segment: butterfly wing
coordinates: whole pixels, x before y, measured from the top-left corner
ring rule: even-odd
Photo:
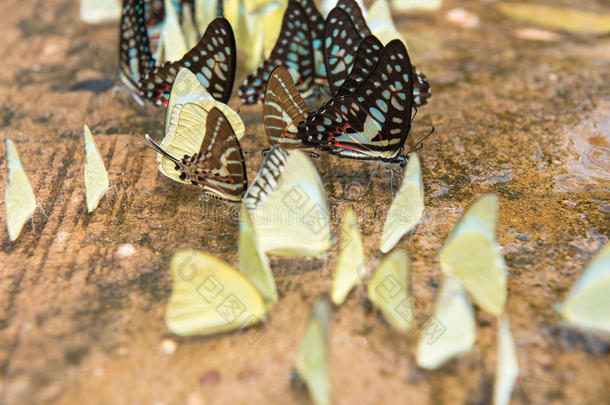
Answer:
[[[277,66],[284,66],[293,76],[299,90],[304,91],[310,88],[314,78],[314,60],[312,38],[308,23],[307,15],[301,6],[295,1],[291,1],[285,11],[279,36],[269,58],[265,60],[259,68],[245,79],[239,89],[239,96],[244,104],[254,104],[262,101],[271,72]]]
[[[85,125],[83,133],[85,148],[85,169],[84,174],[85,178],[87,210],[90,214],[98,205],[100,200],[105,194],[109,187],[109,183],[108,174],[105,168],[102,157],[95,143],[91,133],[87,125]]]
[[[226,103],[229,99],[233,88],[236,60],[235,41],[232,29],[228,21],[223,18],[216,18],[208,26],[203,36],[197,45],[187,53],[178,61],[165,63],[141,81],[141,88],[144,96],[152,100],[158,105],[167,105],[172,84],[180,68],[185,67],[192,71],[207,90],[216,100]]]
[[[282,144],[285,148],[302,147],[302,142],[297,136],[297,125],[306,119],[310,111],[298,91],[290,74],[284,67],[278,66],[273,70],[268,81],[263,104],[264,122],[265,133],[270,144]]]
[[[330,232],[328,205],[324,188],[318,172],[309,158],[301,150],[293,150],[289,153],[279,145],[275,145],[269,152],[258,173],[244,197],[244,202],[250,211],[262,251],[280,255],[310,257],[323,253],[331,247],[333,242]]]
[[[393,248],[403,235],[413,229],[422,218],[424,207],[424,201],[423,186],[420,161],[418,155],[414,152],[409,156],[409,160],[403,176],[402,184],[396,195],[388,212],[381,238],[380,249],[383,253],[387,253]]]
[[[349,72],[349,73],[335,93],[335,97],[339,97],[349,95],[353,93],[363,80],[365,80],[378,62],[382,49],[384,48],[382,43],[373,35],[370,35],[361,40],[361,41],[356,52],[354,61]]]
[[[355,56],[362,38],[348,14],[345,10],[339,7],[334,7],[327,17],[324,30],[324,59],[328,81],[332,94],[335,94],[337,90],[343,82],[350,71],[355,59]]]
[[[369,35],[371,35],[371,32],[367,24],[363,14],[362,10],[357,2],[353,0],[339,0],[336,6],[344,10],[348,14],[356,29],[359,33],[362,38],[364,38]]]
[[[10,240],[13,241],[17,239],[21,231],[23,226],[32,216],[36,207],[36,200],[30,183],[26,173],[22,165],[17,151],[14,144],[11,140],[7,139],[6,144],[8,178],[8,182],[5,192],[5,198],[7,213],[7,228]]]
[[[145,12],[145,5],[144,0],[123,0],[119,46],[119,80],[137,97],[141,96],[140,85],[140,81],[151,73],[155,68],[155,61],[152,57],[146,23]]]
[[[352,95],[333,99],[317,112],[309,117],[305,124],[301,124],[299,135],[304,141],[328,150],[337,155],[354,158],[396,161],[403,158],[400,154],[410,129],[413,81],[410,60],[404,44],[398,40],[393,40],[384,48],[376,65],[366,80],[362,81]]]
[[[324,52],[323,48],[324,28],[325,21],[312,0],[294,0],[301,6],[307,16],[309,28],[311,36],[315,68],[315,77],[317,81],[322,83],[326,82],[326,71],[324,63]]]
[[[172,294],[168,303],[166,311],[166,323],[171,332],[181,336],[206,335],[233,330],[243,329],[259,321],[264,315],[264,304],[260,295],[254,287],[242,274],[235,270],[225,262],[200,251],[192,250],[182,250],[175,253],[171,259],[170,266],[173,282]]]
[[[218,108],[212,108],[207,114],[205,121],[205,135],[199,153],[185,161],[184,179],[222,198],[232,201],[239,201],[247,187],[247,181],[245,164],[241,148],[229,121]]]

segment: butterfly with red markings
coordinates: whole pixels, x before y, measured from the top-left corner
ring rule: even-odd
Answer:
[[[354,71],[352,68],[357,58],[357,53],[362,41],[372,35],[371,31],[367,25],[360,8],[354,0],[340,0],[336,7],[330,12],[326,20],[324,30],[324,58],[329,86],[333,95],[338,96],[337,92],[348,75],[353,79],[358,70]],[[419,106],[426,104],[428,99],[431,95],[430,87],[425,76],[420,70],[413,66],[415,80],[413,89],[414,105]],[[369,53],[370,65],[374,65],[379,57],[378,53],[384,45],[374,36],[376,53]],[[353,84],[342,90],[353,88]],[[366,74],[359,79],[366,78]]]
[[[142,104],[142,99],[152,100],[158,106],[167,105],[169,95],[173,81],[180,68],[185,67],[192,71],[215,99],[224,103],[228,101],[232,91],[235,73],[236,55],[235,41],[233,31],[229,22],[223,18],[217,18],[210,23],[198,44],[183,56],[180,60],[173,62],[167,62],[157,67],[151,51],[146,25],[144,0],[124,0],[121,20],[119,66],[119,78]]]
[[[240,201],[247,188],[247,179],[245,163],[241,147],[234,131],[230,123],[223,113],[216,106],[207,113],[202,107],[195,103],[185,103],[182,107],[182,112],[190,117],[189,123],[185,123],[190,130],[199,130],[199,126],[205,128],[205,136],[198,152],[192,156],[185,155],[181,157],[172,156],[147,135],[145,137],[156,151],[172,161],[176,166],[176,170],[181,171],[180,180],[188,181],[214,196],[231,201]]]
[[[284,14],[279,37],[270,55],[255,72],[250,74],[239,88],[239,96],[244,104],[254,104],[263,100],[268,80],[273,69],[277,66],[285,66],[294,77],[299,91],[305,92],[311,87],[315,74],[315,64],[314,60],[312,36],[309,28],[308,17],[303,8],[297,1],[291,0]]]

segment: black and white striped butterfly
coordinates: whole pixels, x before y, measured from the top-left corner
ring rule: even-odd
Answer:
[[[178,61],[165,63],[157,67],[152,55],[146,26],[144,0],[124,0],[121,21],[119,63],[119,78],[139,100],[146,99],[153,101],[157,105],[167,105],[169,95],[173,81],[180,68],[185,67],[192,71],[216,100],[226,103],[230,97],[234,81],[236,58],[235,42],[234,35],[230,24],[225,18],[217,18],[209,24],[199,43],[188,52]]]
[[[308,90],[313,82],[315,73],[312,37],[309,28],[308,17],[303,7],[293,0],[289,4],[284,14],[279,37],[270,55],[255,72],[250,74],[239,88],[239,96],[244,104],[255,104],[263,99],[270,74],[276,66],[284,66],[294,75],[298,89],[303,92]]]
[[[192,156],[185,155],[181,157],[171,155],[155,142],[146,134],[146,138],[155,150],[176,164],[176,170],[181,172],[180,179],[199,187],[215,196],[231,201],[240,201],[247,188],[247,179],[245,163],[241,147],[234,131],[230,123],[223,113],[216,106],[207,113],[202,107],[195,103],[185,103],[182,107],[182,113],[188,115],[191,119],[205,124],[205,136],[198,152]]]
[[[354,0],[340,0],[336,7],[332,9],[327,18],[324,29],[324,58],[329,86],[333,95],[338,96],[337,92],[348,75],[353,79],[358,71],[352,70],[361,41],[370,36],[372,32],[367,25],[360,8]],[[430,87],[423,73],[413,65],[415,79],[413,93],[415,106],[427,104],[427,99],[431,96]],[[368,40],[375,43],[370,50],[376,50],[377,53],[368,52],[366,57],[372,61],[367,64],[374,65],[379,57],[378,53],[382,47],[381,42],[374,37],[376,41]],[[342,88],[343,92],[354,86],[352,85]],[[361,79],[367,77],[362,75]]]

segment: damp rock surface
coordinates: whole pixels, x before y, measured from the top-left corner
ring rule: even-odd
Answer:
[[[237,266],[238,206],[202,198],[198,189],[173,182],[158,172],[154,153],[143,145],[141,134],[161,139],[165,110],[150,106],[141,109],[122,88],[107,86],[117,76],[118,22],[89,26],[78,19],[78,1],[52,0],[26,2],[7,0],[0,30],[0,125],[0,195],[4,195],[7,174],[4,139],[14,140],[36,195],[49,218],[34,214],[34,232],[28,223],[16,243],[8,241],[4,208],[0,215],[0,404],[161,404],[310,403],[306,395],[290,388],[290,374],[311,307],[318,295],[329,291],[337,249],[321,260],[270,258],[281,299],[269,314],[269,324],[237,333],[189,339],[172,336],[164,322],[165,307],[172,288],[168,265],[172,253],[181,248],[200,248]],[[412,144],[435,128],[421,150],[426,209],[423,222],[397,246],[408,249],[413,260],[411,282],[418,319],[431,315],[440,277],[438,251],[464,209],[483,193],[496,192],[500,205],[498,235],[506,260],[508,276],[508,313],[521,370],[512,404],[606,403],[610,397],[610,352],[608,344],[565,329],[551,305],[563,299],[594,253],[609,240],[610,38],[554,32],[541,40],[521,33],[532,26],[500,13],[495,2],[448,2],[437,11],[395,15],[395,23],[408,41],[412,60],[429,78],[433,94],[427,105],[419,109],[408,141]],[[412,404],[489,403],[495,373],[497,320],[478,311],[476,350],[432,373],[416,367],[414,356],[420,328],[399,335],[367,307],[362,285],[332,314],[330,330],[332,397],[335,404],[389,404],[400,398]],[[323,154],[316,162],[329,197],[333,233],[337,236],[344,206],[349,203],[357,214],[364,240],[369,272],[380,262],[379,241],[384,220],[398,184],[387,168],[380,169],[366,188],[377,164],[343,160]],[[92,214],[87,214],[83,178],[82,124],[90,126],[116,189]],[[261,106],[239,108],[248,134],[242,142],[250,180],[256,176],[265,144]],[[448,24],[447,12],[459,6],[479,19],[477,25]],[[578,6],[592,13],[610,13],[608,2],[586,0]],[[240,104],[235,93],[229,104],[236,109]],[[247,72],[238,70],[236,87]],[[172,341],[171,350],[159,350]]]

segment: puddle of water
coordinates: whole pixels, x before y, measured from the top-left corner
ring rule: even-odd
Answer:
[[[603,102],[591,115],[587,120],[566,131],[565,140],[561,148],[567,152],[567,157],[562,167],[562,173],[555,177],[555,190],[559,192],[606,191],[610,188],[610,102]]]

